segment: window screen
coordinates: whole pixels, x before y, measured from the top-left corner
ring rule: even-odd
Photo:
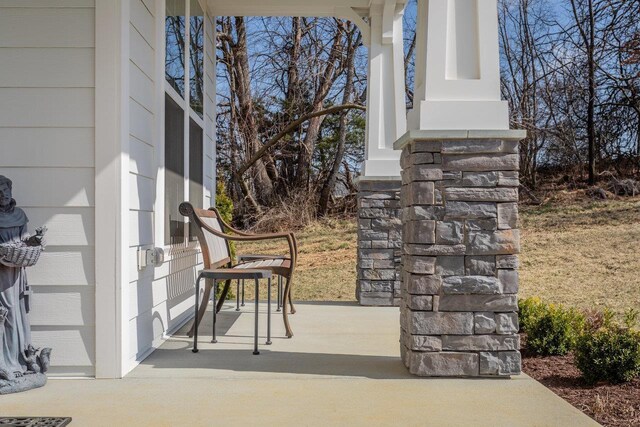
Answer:
[[[178,212],[178,205],[184,201],[184,111],[169,95],[165,94],[165,244],[183,243],[185,238],[184,219]]]

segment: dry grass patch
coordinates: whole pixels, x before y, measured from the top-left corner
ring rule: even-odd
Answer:
[[[292,291],[294,300],[337,301],[355,301],[356,261],[357,244],[356,237],[356,225],[355,220],[326,220],[314,224],[296,233],[299,246],[299,255],[298,266],[294,275],[294,286]],[[266,243],[238,244],[237,253],[285,254],[289,250],[285,240],[279,243],[268,242]]]
[[[640,307],[640,198],[592,202],[569,195],[558,201],[536,207],[522,207],[521,297],[538,296],[547,301],[582,308],[609,306],[618,314],[630,307]],[[295,279],[294,296],[295,300],[355,301],[356,261],[356,220],[329,220],[314,224],[297,233],[300,249],[300,259]],[[238,253],[286,253],[286,243],[263,243],[239,246]]]
[[[618,314],[631,307],[640,307],[640,262],[638,258],[640,237],[640,198],[624,200],[614,200],[602,202],[575,201],[565,205],[550,205],[522,209],[521,290],[521,296],[539,296],[544,300],[581,308],[609,306]]]

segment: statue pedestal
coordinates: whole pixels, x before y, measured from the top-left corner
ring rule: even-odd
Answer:
[[[32,374],[26,374],[23,376],[10,381],[0,380],[0,395],[16,393],[25,391],[41,387],[45,385],[47,381],[47,376],[42,373],[34,373]]]

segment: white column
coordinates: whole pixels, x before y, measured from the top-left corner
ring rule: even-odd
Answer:
[[[431,130],[503,130],[509,128],[507,103],[500,98],[500,85],[497,0],[418,0],[414,110],[409,113],[409,128]]]
[[[399,152],[393,149],[393,143],[406,132],[406,115],[402,18],[404,5],[392,0],[385,0],[384,4],[371,5],[370,14],[370,41],[368,79],[365,162],[362,173],[362,177],[400,177]]]

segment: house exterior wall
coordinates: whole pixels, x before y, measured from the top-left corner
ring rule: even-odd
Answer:
[[[164,8],[164,0],[122,0],[113,8],[120,17],[109,17],[107,36],[122,58],[109,57],[106,63],[118,63],[122,73],[111,82],[100,81],[101,88],[109,83],[119,87],[114,125],[121,126],[112,134],[116,158],[100,159],[96,144],[96,114],[103,118],[106,105],[96,103],[96,33],[104,37],[104,28],[97,32],[96,20],[104,20],[93,0],[17,1],[0,2],[0,173],[14,180],[14,195],[29,217],[31,229],[43,224],[48,227],[48,247],[36,267],[29,269],[29,279],[34,291],[31,316],[34,345],[53,347],[51,376],[95,376],[98,346],[102,361],[99,377],[123,376],[157,347],[163,339],[191,317],[194,276],[201,259],[196,247],[180,248],[164,247]],[[204,206],[210,206],[215,196],[215,56],[213,19],[206,17],[204,148]],[[96,260],[97,220],[96,204],[115,207],[123,219],[104,225],[99,232],[124,237],[110,241],[100,238],[111,246],[100,248],[100,254],[115,253],[116,273],[98,280],[98,273],[107,271]],[[162,247],[167,255],[163,264],[138,270],[138,249]],[[103,182],[113,182],[113,177],[96,178],[105,172],[104,165],[121,162],[121,181],[106,193]],[[97,299],[96,285],[106,286],[100,295],[116,293],[115,300]],[[112,324],[119,323],[110,333],[98,332],[96,324]]]
[[[18,1],[0,2],[0,173],[14,180],[14,196],[30,218],[29,229],[45,224],[48,228],[48,247],[36,266],[28,270],[29,282],[33,288],[31,319],[34,346],[53,346],[51,376],[93,376],[95,371],[95,299],[94,138],[94,0]]]
[[[183,247],[164,246],[164,84],[164,27],[165,3],[160,0],[130,0],[129,29],[129,169],[128,184],[129,238],[126,249],[128,255],[125,260],[129,273],[129,281],[123,308],[127,313],[128,324],[124,329],[123,374],[129,371],[154,350],[164,339],[192,316],[193,292],[197,268],[201,265],[201,255],[194,245]],[[215,172],[215,130],[214,126],[215,108],[215,81],[212,19],[208,17],[205,24],[206,42],[206,67],[203,161],[204,175],[204,207],[212,204]],[[159,267],[149,266],[138,270],[137,256],[138,250],[159,247],[164,248],[165,260]]]

